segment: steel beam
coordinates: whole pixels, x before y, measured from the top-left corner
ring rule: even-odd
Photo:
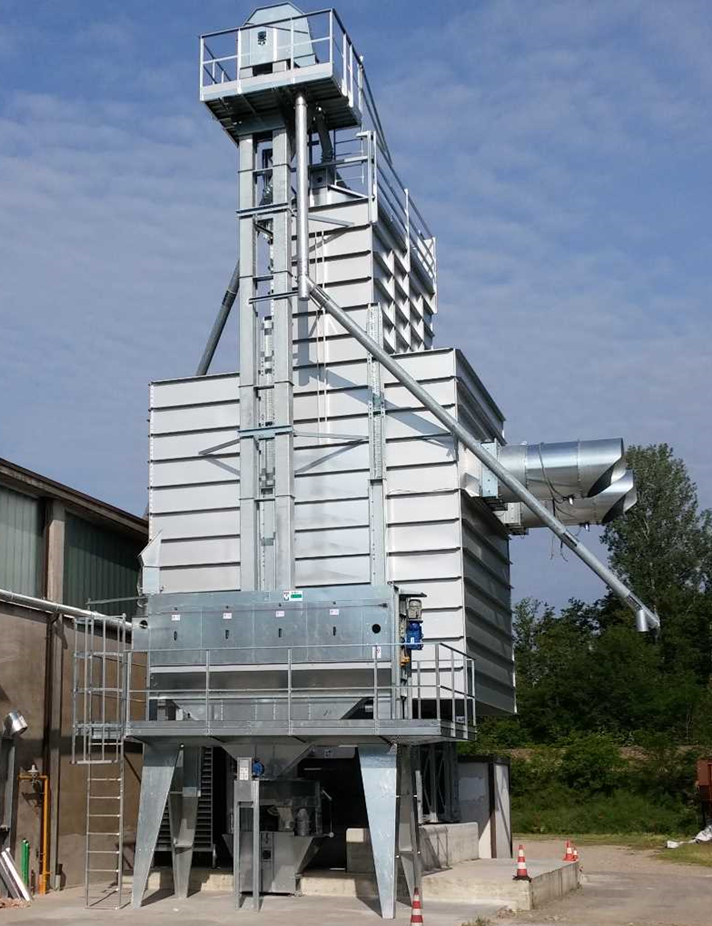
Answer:
[[[236,264],[219,310],[208,338],[203,354],[196,370],[196,376],[203,376],[207,374],[239,289],[239,281],[240,267],[239,259]]]

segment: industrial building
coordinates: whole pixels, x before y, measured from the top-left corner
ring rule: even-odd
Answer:
[[[3,748],[0,758],[0,848],[9,846],[17,859],[23,839],[30,843],[30,883],[37,891],[84,883],[85,870],[86,768],[71,762],[74,626],[52,602],[84,609],[88,601],[127,598],[131,601],[101,604],[102,609],[121,614],[127,604],[133,613],[138,577],[138,555],[147,540],[147,525],[145,520],[5,460],[0,460],[0,724],[10,711],[20,711],[28,728],[16,738],[14,763],[9,763],[10,748]],[[128,756],[137,774],[127,776],[127,809],[135,812],[140,751]],[[33,777],[18,779],[33,769]],[[7,736],[2,746],[10,747]]]
[[[187,897],[193,863],[231,869],[235,907],[248,902],[258,911],[264,893],[299,894],[314,869],[372,872],[383,918],[393,918],[400,876],[412,895],[428,866],[442,864],[428,840],[428,825],[441,824],[464,858],[511,853],[506,765],[484,759],[458,767],[457,744],[475,740],[478,716],[515,711],[509,568],[509,536],[546,526],[630,607],[642,632],[658,619],[569,529],[623,515],[636,499],[621,439],[508,445],[502,411],[463,353],[435,342],[438,286],[435,238],[396,168],[359,53],[335,10],[304,13],[289,2],[256,9],[241,26],[200,36],[199,96],[238,155],[237,262],[196,373],[150,384],[148,533],[134,610],[81,604],[74,608],[73,760],[87,769],[86,903],[123,904],[126,838],[130,820],[127,759],[137,747],[143,750],[131,891],[133,906],[140,907],[155,862],[170,861],[175,894]],[[239,316],[239,344],[233,344],[234,373],[210,374],[211,361],[232,307]],[[105,814],[106,802],[117,802],[119,814]]]

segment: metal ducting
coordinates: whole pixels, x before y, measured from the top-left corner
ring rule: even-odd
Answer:
[[[588,524],[599,524],[604,525],[628,511],[637,501],[633,472],[628,470],[621,476],[594,497],[575,499],[571,502],[546,500],[544,504],[555,517],[568,526]],[[520,527],[526,529],[545,526],[542,521],[522,504],[520,515]]]
[[[538,499],[560,501],[571,498],[584,499],[597,496],[625,475],[626,467],[624,446],[622,439],[602,439],[598,440],[512,445],[505,445],[499,449],[498,457],[501,464]],[[499,493],[502,500],[508,502],[517,501],[515,494],[500,482]]]

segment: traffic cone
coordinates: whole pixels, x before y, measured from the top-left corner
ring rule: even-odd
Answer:
[[[521,843],[518,848],[517,863],[515,875],[513,876],[513,880],[521,880],[532,881],[527,870],[524,849],[523,845]]]
[[[567,840],[566,843],[565,854],[563,857],[563,861],[570,862],[574,861],[574,856],[573,851],[570,840]]]
[[[410,926],[423,926],[424,923],[420,898],[419,889],[415,886],[413,894],[412,907],[410,921]]]
[[[574,846],[573,849],[573,861],[578,863],[579,859],[579,855],[578,850],[576,846]]]

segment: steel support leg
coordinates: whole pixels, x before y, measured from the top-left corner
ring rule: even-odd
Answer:
[[[174,889],[177,899],[186,899],[188,892],[200,792],[200,768],[202,753],[201,747],[184,747],[182,761],[176,769],[174,784],[176,788],[171,792],[169,800],[169,814],[171,834]]]
[[[377,882],[382,919],[395,919],[397,877],[397,830],[398,808],[397,786],[398,780],[398,746],[359,746],[359,757],[369,825],[369,831]]]
[[[401,747],[399,751],[398,774],[399,784],[398,793],[399,817],[398,852],[406,879],[409,895],[413,898],[415,888],[417,887],[422,901],[422,875],[420,833],[418,817],[416,774],[418,762],[418,749],[411,747]]]
[[[132,906],[136,909],[140,908],[149,875],[158,835],[180,748],[180,744],[146,744],[144,748],[144,759],[141,786],[137,828],[132,895]]]

